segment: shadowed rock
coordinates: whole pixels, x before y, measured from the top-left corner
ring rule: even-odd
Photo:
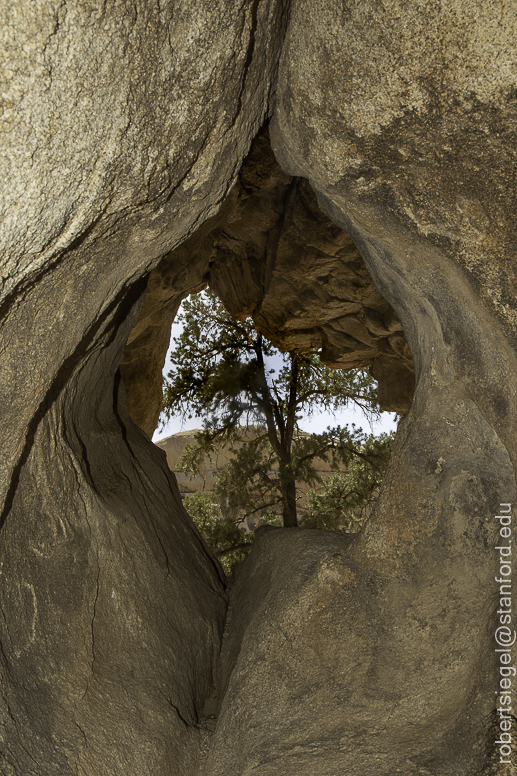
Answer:
[[[3,131],[0,326],[1,499],[0,594],[0,770],[7,776],[181,774],[230,775],[283,776],[307,774],[489,776],[496,735],[491,729],[497,677],[492,638],[495,629],[497,514],[500,502],[515,502],[516,416],[515,310],[515,52],[517,10],[504,2],[296,2],[151,2],[92,4],[77,0],[58,5],[22,3],[2,5]],[[176,306],[182,296],[210,281],[232,301],[248,276],[240,313],[252,312],[280,342],[318,336],[336,363],[346,351],[332,351],[331,328],[341,342],[360,342],[368,359],[389,377],[385,356],[408,368],[406,341],[416,370],[414,398],[401,427],[376,510],[355,540],[302,531],[270,531],[253,550],[233,591],[219,678],[218,656],[227,600],[218,569],[183,511],[164,457],[132,421],[118,370],[129,336],[137,351],[145,347],[145,326],[137,329],[147,278],[158,265],[165,280],[159,292]],[[259,206],[268,181],[243,193],[236,175],[266,117],[285,195],[264,207],[261,247],[279,263],[229,270],[226,217],[237,201],[244,224],[252,197]],[[311,245],[296,229],[313,212],[319,241],[305,270],[313,277],[356,246],[374,283],[375,304],[328,292],[338,314],[297,307],[296,245]],[[199,229],[208,251],[170,263],[171,252]],[[335,240],[321,240],[323,219]],[[280,287],[288,317],[274,298]],[[345,298],[362,308],[341,310]],[[237,241],[231,262],[246,248]]]
[[[224,12],[210,2],[89,3],[76,0],[58,5],[23,2],[2,6],[3,56],[2,173],[1,291],[0,454],[1,549],[0,604],[1,737],[0,770],[5,776],[36,774],[194,774],[203,736],[197,722],[213,682],[226,603],[220,572],[183,510],[175,481],[161,455],[131,420],[118,369],[128,337],[137,322],[149,271],[217,209],[229,190],[268,109],[269,92],[284,30],[284,4],[226,2]]]
[[[151,436],[157,425],[161,407],[162,371],[169,343],[171,324],[182,297],[209,284],[235,318],[252,317],[258,329],[281,350],[304,352],[320,350],[323,362],[336,368],[371,368],[379,384],[379,397],[383,410],[407,412],[414,390],[413,362],[399,321],[392,307],[377,291],[361,256],[349,235],[333,223],[320,209],[307,181],[292,178],[284,173],[273,157],[267,131],[262,131],[254,141],[240,171],[238,180],[218,214],[208,221],[188,240],[163,259],[159,267],[151,273],[141,318],[129,338],[121,368],[134,420]]]

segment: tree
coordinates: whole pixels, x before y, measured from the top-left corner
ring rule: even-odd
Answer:
[[[348,466],[354,458],[381,469],[385,460],[384,446],[378,450],[361,429],[337,426],[319,434],[303,434],[298,427],[300,419],[321,408],[335,412],[353,402],[371,416],[378,415],[374,381],[365,371],[332,370],[323,365],[316,354],[280,353],[256,329],[251,319],[239,321],[232,318],[213,293],[207,291],[184,300],[179,320],[183,323],[183,332],[175,339],[171,359],[173,367],[166,381],[164,393],[163,419],[180,414],[186,419],[195,415],[204,417],[204,430],[196,437],[196,445],[187,446],[182,459],[183,470],[196,471],[203,459],[222,442],[230,446],[233,457],[219,478],[218,491],[226,497],[228,508],[238,510],[245,517],[255,513],[271,515],[279,510],[285,527],[298,527],[297,502],[297,483],[318,484],[321,480],[314,465],[315,459],[327,460],[335,469],[341,463]],[[244,439],[243,428],[253,429],[254,433]],[[272,364],[275,357],[281,363],[278,368]]]
[[[223,516],[215,494],[200,492],[184,498],[184,505],[186,510],[208,545],[219,561],[226,575],[230,576],[235,565],[243,560],[252,545],[254,537],[253,533],[246,534],[228,517]]]
[[[311,490],[308,495],[308,513],[302,522],[303,527],[307,527],[331,530],[344,530],[348,532],[354,532],[358,530],[371,510],[384,474],[391,452],[393,435],[384,433],[376,437],[371,434],[361,446],[363,457],[355,456],[351,459],[346,473],[339,472],[322,483],[320,488]]]

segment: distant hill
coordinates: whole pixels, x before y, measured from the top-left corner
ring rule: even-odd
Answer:
[[[175,473],[182,498],[191,494],[202,491],[211,492],[215,489],[217,474],[229,461],[229,454],[227,445],[221,443],[211,460],[207,459],[199,474],[194,477],[178,470],[178,463],[186,444],[195,444],[195,435],[202,430],[197,428],[176,433],[155,443],[158,447],[166,452],[169,468]],[[315,468],[323,478],[329,477],[336,473],[325,461],[315,460]],[[302,485],[298,488],[300,517],[303,517],[306,500],[306,492],[310,489]],[[256,427],[249,427],[242,430],[242,440],[251,438],[263,430]],[[299,431],[298,435],[311,436],[307,432]],[[340,466],[339,471],[347,472],[346,467]],[[220,504],[222,508],[224,512],[224,504]]]

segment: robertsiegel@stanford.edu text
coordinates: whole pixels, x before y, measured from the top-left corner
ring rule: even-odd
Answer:
[[[511,765],[512,739],[512,679],[516,674],[516,669],[513,663],[512,648],[516,640],[516,631],[512,627],[512,576],[511,572],[512,564],[512,525],[511,504],[502,502],[499,507],[500,514],[495,516],[495,520],[499,521],[499,532],[498,543],[495,549],[499,552],[499,574],[494,578],[499,587],[499,606],[497,612],[498,618],[495,632],[496,650],[499,662],[499,687],[496,708],[499,715],[499,734],[495,743],[499,749],[500,763]]]

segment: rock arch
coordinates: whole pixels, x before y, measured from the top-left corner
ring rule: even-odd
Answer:
[[[217,728],[203,766],[205,773],[313,774],[319,772],[487,774],[493,738],[489,728],[496,668],[490,638],[494,626],[496,514],[499,504],[515,498],[515,231],[513,134],[515,130],[515,11],[506,3],[385,3],[245,2],[183,2],[90,4],[78,0],[56,6],[6,5],[0,10],[4,41],[3,181],[0,409],[2,414],[0,591],[1,765],[4,774],[195,774],[207,733],[202,714],[215,682],[220,687]],[[375,516],[355,541],[273,531],[266,535],[235,589],[221,664],[218,658],[228,599],[218,569],[184,515],[164,459],[132,421],[118,370],[129,335],[138,322],[149,272],[198,229],[209,245],[212,225],[262,124],[269,117],[272,148],[285,175],[308,180],[323,212],[358,246],[378,290],[401,322],[414,360],[416,387]]]

